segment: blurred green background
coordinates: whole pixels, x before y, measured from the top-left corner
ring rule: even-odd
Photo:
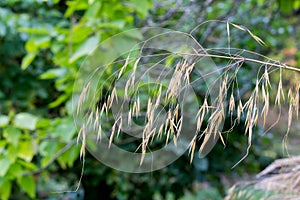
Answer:
[[[244,25],[265,41],[266,45],[262,47],[252,38],[236,32],[232,33],[232,46],[257,52],[295,67],[299,67],[300,57],[298,50],[300,43],[300,1],[296,0],[204,0],[87,0],[0,0],[0,198],[4,200],[9,199],[96,199],[100,197],[104,199],[165,199],[169,200],[178,199],[184,200],[193,199],[222,199],[226,194],[226,190],[237,181],[249,179],[275,159],[283,156],[281,152],[281,140],[287,123],[283,120],[281,125],[264,135],[261,128],[256,128],[250,153],[246,159],[234,169],[230,169],[246,152],[247,142],[242,125],[235,127],[226,139],[227,147],[225,149],[220,141],[208,156],[202,159],[195,158],[191,165],[187,153],[169,166],[161,170],[143,174],[129,174],[116,171],[107,167],[87,153],[82,185],[78,191],[73,193],[56,193],[60,191],[74,190],[79,179],[82,165],[79,155],[80,145],[76,144],[77,131],[73,121],[71,105],[71,97],[76,73],[84,59],[97,44],[115,34],[137,27],[154,26],[188,32],[201,23],[207,20],[228,20],[236,24]],[[210,22],[200,31],[195,36],[205,48],[216,47],[227,47],[227,32],[216,23]],[[244,76],[239,79],[241,85],[247,90],[255,85],[256,69],[243,69]],[[291,138],[295,137],[291,149],[297,145],[296,133],[300,128],[296,126],[292,131]],[[287,73],[288,77],[283,84],[288,85],[293,82],[294,73]],[[225,127],[230,128],[231,124],[226,122]],[[293,154],[299,153],[295,147]]]

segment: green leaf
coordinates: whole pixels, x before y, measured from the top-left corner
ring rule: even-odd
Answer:
[[[52,101],[49,105],[48,104],[49,108],[54,108],[65,102],[70,96],[69,94],[64,94],[60,95],[53,103]]]
[[[62,77],[67,73],[67,69],[65,68],[57,68],[53,69],[50,69],[45,72],[44,73],[40,75],[40,79],[53,79],[57,78]]]
[[[2,157],[1,159],[0,157],[0,177],[1,177],[5,175],[6,175],[7,172],[11,164],[11,163],[10,159],[6,157]]]
[[[91,27],[86,27],[80,24],[73,26],[72,35],[68,32],[69,36],[66,41],[67,42],[75,43],[79,43],[82,44],[88,37],[88,36],[92,34],[93,30]]]
[[[80,148],[79,146],[73,146],[65,152],[60,156],[59,156],[57,160],[58,162],[62,168],[66,168],[68,165],[68,167],[72,167],[75,161],[78,157],[79,156]]]
[[[122,29],[125,25],[125,20],[114,20],[116,21],[112,21],[109,23],[103,23],[98,26],[98,28],[107,28],[118,29]]]
[[[7,146],[7,142],[4,138],[3,140],[0,140],[0,156],[2,153],[3,152],[5,151],[6,144]]]
[[[36,56],[37,55],[36,52],[30,52],[32,53],[28,53],[24,58],[23,56],[21,67],[24,71],[29,65],[30,65]]]
[[[30,34],[41,35],[45,35],[49,34],[49,30],[46,29],[48,28],[21,28],[17,29],[21,32],[22,32]]]
[[[0,127],[2,127],[2,128],[6,126],[7,126],[7,125],[9,122],[9,117],[5,115],[0,115]]]
[[[64,118],[66,119],[61,119],[60,123],[57,127],[56,125],[55,133],[55,137],[56,136],[62,139],[63,141],[68,142],[72,139],[76,131],[75,125],[73,119],[71,118]]]
[[[6,128],[3,133],[3,136],[6,138],[7,142],[13,144],[15,146],[17,146],[19,141],[19,138],[21,134],[21,131],[17,128],[13,127],[9,126],[11,127]]]
[[[38,51],[38,48],[35,44],[33,36],[32,38],[31,38],[26,42],[25,47],[26,51],[32,53],[30,52],[34,52]]]
[[[9,145],[7,149],[7,155],[10,160],[12,163],[15,162],[18,156],[18,152],[19,152],[18,146],[10,145]]]
[[[18,163],[22,166],[29,170],[32,170],[33,171],[37,169],[36,165],[35,165],[32,163],[28,162],[18,159],[17,162]]]
[[[20,113],[16,115],[14,119],[14,125],[19,128],[23,129],[34,130],[36,128],[37,120],[38,122],[38,117],[35,116],[31,114],[27,113]]]
[[[283,12],[285,14],[291,14],[293,10],[294,4],[294,0],[279,0],[279,7],[282,13]]]
[[[45,48],[49,47],[51,37],[48,35],[39,35],[34,37],[33,36],[34,42],[34,44],[40,48]]]
[[[88,19],[91,19],[96,18],[96,17],[98,13],[101,8],[101,6],[102,2],[100,1],[96,1],[92,3],[94,5],[89,6],[89,7],[86,11],[84,17]]]
[[[41,142],[38,148],[39,153],[43,156],[52,155],[54,155],[57,149],[57,141],[53,141],[49,140],[50,141],[45,141]]]
[[[36,52],[40,49],[49,47],[50,43],[50,39],[52,38],[48,35],[37,35],[35,36],[30,38],[27,42],[25,46],[26,51],[30,53],[37,54],[34,52]]]
[[[99,36],[93,36],[88,39],[81,45],[80,45],[76,51],[70,59],[70,61],[71,63],[75,61],[81,57],[89,54],[96,48],[98,44],[100,39]]]
[[[39,119],[36,125],[36,128],[46,128],[52,125],[51,124],[51,123],[49,119],[43,118],[41,119]]]
[[[35,198],[35,182],[33,176],[24,176],[18,179],[18,183],[20,187],[21,188],[30,196],[28,197]]]
[[[64,45],[56,41],[51,43],[51,47],[50,48],[53,54],[55,54],[62,50],[64,47]]]
[[[87,1],[78,0],[76,1],[67,1],[68,8],[66,12],[65,13],[65,17],[69,17],[73,12],[77,10],[81,10],[85,9],[89,7],[89,5]]]
[[[42,168],[47,167],[48,163],[49,165],[52,160],[52,156],[45,156],[47,157],[43,157],[43,159],[41,161],[41,167],[44,167]]]
[[[61,66],[65,66],[69,65],[69,52],[65,50],[60,51],[55,54],[53,58],[53,61],[56,65]]]
[[[11,193],[11,187],[12,185],[10,180],[6,179],[5,179],[0,188],[0,194],[1,200],[8,200],[9,197]]]
[[[294,10],[298,10],[300,7],[300,1],[294,1],[294,5],[293,6]]]
[[[29,140],[25,141],[20,141],[19,146],[19,148],[18,157],[23,159],[28,162],[30,162],[32,159],[35,153],[35,145],[33,141]]]
[[[21,166],[17,163],[13,163],[10,167],[8,171],[8,173],[13,175],[13,177],[17,177],[17,178],[22,176],[23,171]]]
[[[148,0],[130,0],[130,1],[134,6],[139,14],[140,14],[142,18],[146,17],[148,13],[148,11],[151,7],[150,1],[149,3]]]
[[[134,29],[124,32],[124,35],[130,36],[130,37],[135,39],[142,40],[143,38],[143,36],[140,31],[136,29]]]

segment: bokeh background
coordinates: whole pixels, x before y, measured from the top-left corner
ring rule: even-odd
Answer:
[[[250,153],[244,161],[232,170],[232,166],[242,158],[246,151],[247,141],[243,126],[236,126],[226,137],[226,149],[220,141],[206,157],[201,159],[195,158],[190,165],[188,152],[171,165],[161,170],[142,174],[132,174],[120,172],[105,166],[87,153],[85,160],[85,168],[81,186],[78,191],[70,193],[60,192],[75,190],[81,174],[82,162],[79,157],[80,145],[76,144],[77,131],[74,124],[71,98],[76,74],[85,57],[102,41],[116,34],[126,30],[148,26],[166,28],[185,32],[189,32],[198,25],[208,20],[225,20],[247,27],[267,44],[262,46],[250,37],[237,31],[231,33],[232,47],[250,50],[265,55],[294,67],[299,67],[300,55],[298,51],[300,43],[300,1],[296,0],[191,0],[57,0],[0,0],[0,199],[99,199],[155,199],[180,200],[197,199],[223,199],[230,187],[238,181],[251,179],[275,159],[286,156],[282,152],[282,140],[287,128],[287,111],[283,108],[281,119],[277,126],[265,133],[262,128],[256,127]],[[204,25],[196,33],[196,38],[204,48],[227,47],[227,31],[215,21]],[[246,92],[254,87],[257,73],[257,69],[250,66],[242,70],[239,80],[241,89]],[[289,149],[291,155],[299,155],[299,120],[294,120],[289,138]],[[288,87],[300,78],[298,73],[285,71],[284,76],[284,86]],[[278,110],[271,110],[267,122],[270,126],[277,118]],[[225,122],[225,127],[230,128],[230,122]],[[278,74],[271,77],[278,81]]]

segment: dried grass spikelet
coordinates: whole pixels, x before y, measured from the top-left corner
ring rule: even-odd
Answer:
[[[101,141],[102,137],[102,128],[101,124],[99,124],[97,132],[97,136],[96,141],[98,141],[96,142]]]
[[[222,82],[221,82],[218,96],[216,104],[215,109],[212,113],[208,120],[208,125],[206,129],[205,129],[203,133],[205,136],[204,140],[199,149],[199,152],[202,152],[204,149],[207,143],[210,139],[212,136],[215,140],[216,138],[216,137],[220,135],[219,132],[221,130],[219,130],[222,123],[225,118],[225,111],[224,104],[224,100],[227,95],[228,87],[227,88],[228,78],[228,74],[225,74],[225,76]]]
[[[149,124],[147,122],[146,128],[145,126],[146,130],[144,129],[143,135],[143,139],[141,144],[138,148],[142,147],[142,153],[140,162],[140,166],[141,166],[145,157],[146,153],[146,149],[147,149],[150,138],[152,138],[151,141],[152,142],[156,132],[156,126],[155,128],[151,130],[151,128]]]
[[[101,114],[99,119],[99,110],[98,106],[97,106],[95,114],[95,118],[93,128],[96,132],[97,130],[97,135],[96,140],[97,142],[101,141],[102,137],[102,128],[100,120],[101,116]]]
[[[111,108],[115,99],[116,102],[118,102],[117,93],[116,94],[116,89],[114,86],[111,92],[108,96],[106,103],[107,107],[107,109],[111,109]]]
[[[77,138],[77,144],[78,144],[81,137],[82,141],[82,144],[80,150],[80,159],[84,159],[85,155],[86,139],[86,126],[84,123],[79,131]]]
[[[129,89],[133,89],[134,87],[135,82],[135,78],[137,67],[141,58],[139,57],[134,64],[133,69],[130,75],[130,76],[126,82],[125,87],[125,95],[124,93],[125,99],[128,99],[128,91]]]
[[[77,105],[77,110],[76,114],[78,115],[83,102],[85,101],[85,98],[90,87],[90,82],[87,83],[87,84],[83,89],[79,97],[79,99]]]
[[[136,115],[137,116],[138,116],[140,112],[140,108],[141,110],[140,105],[140,99],[138,95],[137,102],[136,113],[135,111]]]
[[[178,131],[178,127],[180,126],[179,122],[180,123],[178,120],[179,115],[178,111],[179,113],[179,104],[177,104],[174,110],[170,110],[168,118],[169,118],[170,126],[171,135],[172,133],[175,137],[174,133],[177,132],[177,134],[179,134]],[[181,119],[182,121],[182,118]]]
[[[294,111],[298,119],[299,107],[299,91],[300,85],[298,82],[294,87],[289,89],[288,94],[289,105],[288,118],[288,125],[286,133],[284,137],[283,144],[284,148],[288,155],[287,147],[287,143],[288,135],[290,131],[291,126],[293,117],[293,113]]]
[[[133,104],[132,111],[132,115],[136,115],[134,116],[138,117],[137,106],[137,101],[134,101]]]
[[[266,65],[263,77],[264,79],[264,83],[266,87],[268,87],[272,88],[272,86],[270,82],[268,69]]]
[[[104,102],[101,109],[100,114],[100,116],[102,116],[105,110],[106,116],[107,116],[108,114],[108,110],[106,102]]]
[[[136,100],[133,102],[132,113],[133,116],[138,117],[138,116],[140,113],[140,100],[139,95]]]
[[[183,116],[182,115],[178,121],[177,126],[177,136],[178,138],[180,134],[182,129],[183,120]]]
[[[154,127],[154,129],[152,129],[149,135],[149,139],[151,136],[151,143],[152,143],[156,135],[156,129],[158,128]]]
[[[195,63],[194,63],[189,66],[188,66],[186,62],[184,66],[185,70],[185,79],[187,84],[190,84],[190,75],[191,73],[194,68]]]
[[[148,143],[148,138],[143,138],[142,144],[141,145],[142,149],[142,153],[140,162],[140,166],[141,166],[145,157],[147,145]]]
[[[177,121],[178,121],[179,113],[179,104],[177,104],[175,108],[173,113],[174,117],[174,120]]]
[[[152,142],[155,136],[156,132],[156,127],[152,128],[154,123],[155,111],[156,108],[153,105],[151,98],[148,99],[147,109],[146,113],[147,121],[146,125],[144,127],[142,135],[142,142],[138,148],[142,147],[142,154],[140,162],[140,165],[142,165],[146,153],[146,149],[151,137],[151,142]],[[162,131],[162,126],[161,126],[159,131]]]
[[[155,109],[153,109],[153,104],[151,98],[149,98],[148,101],[147,105],[147,109],[146,114],[149,126],[151,127],[153,125],[154,119]]]
[[[265,71],[263,76],[264,84],[262,84],[262,90],[263,106],[262,112],[263,118],[263,126],[265,126],[266,121],[266,117],[268,113],[269,109],[269,94],[268,87],[272,87],[271,86],[269,78],[268,71],[267,67],[265,67]]]
[[[113,87],[111,94],[112,94],[112,101],[115,99],[116,102],[118,102],[118,98],[117,94],[116,87]]]
[[[244,112],[243,105],[241,100],[240,99],[238,104],[237,111],[237,118],[236,118],[238,122],[240,122],[241,116]]]
[[[260,86],[262,87],[262,91],[263,105],[262,114],[261,114],[263,117],[263,126],[265,126],[266,120],[267,115],[269,110],[269,94],[265,87],[265,85]]]
[[[180,87],[182,84],[182,80],[183,72],[185,68],[186,64],[186,62],[182,63],[180,62],[176,65],[173,76],[169,84],[169,87],[167,89],[166,96],[167,100],[169,100],[176,97],[179,93]]]
[[[247,30],[247,31],[253,39],[257,41],[260,45],[265,45],[265,44],[262,39],[255,35],[248,29]]]
[[[197,129],[196,127],[197,132],[199,132],[201,128],[203,122],[206,114],[207,114],[209,110],[208,107],[207,98],[205,97],[204,101],[198,112],[196,116],[197,120]]]
[[[118,80],[120,78],[128,65],[129,61],[129,54],[126,59],[124,64],[120,70],[118,76]]]
[[[123,124],[122,118],[123,120],[122,116],[119,116],[119,119],[117,121],[119,122],[118,125],[117,137],[119,137],[120,132],[122,129],[122,122]]]
[[[282,68],[280,68],[280,74],[277,92],[275,100],[275,105],[281,106],[281,96],[283,100],[285,100],[285,96],[283,91],[282,80]]]
[[[235,100],[233,94],[233,92],[232,92],[230,97],[229,104],[229,112],[232,117],[232,115],[235,109]]]
[[[160,84],[160,85],[157,96],[155,106],[156,109],[160,104],[160,102],[162,91],[162,84]]]
[[[293,112],[294,108],[293,110],[295,103],[295,98],[294,94],[292,90],[292,88],[290,88],[288,92],[289,105],[288,120],[288,130],[290,130],[291,123],[292,123]]]
[[[98,106],[96,107],[95,118],[93,128],[95,131],[99,125],[99,110]]]
[[[168,130],[169,125],[170,125],[171,112],[172,111],[168,110],[167,118],[164,124],[164,132],[166,133]]]
[[[89,124],[91,125],[93,119],[93,115],[94,115],[93,111],[91,111],[87,121],[86,125],[90,125]]]
[[[143,131],[142,142],[140,146],[142,147],[142,154],[140,162],[140,166],[141,166],[145,157],[146,151],[150,138],[152,138],[151,141],[153,141],[153,139],[155,136],[156,131],[156,127],[155,126],[153,130],[152,127],[152,122],[150,122],[148,121]],[[152,114],[148,115],[151,116],[151,115]]]
[[[269,94],[266,90],[264,86],[262,86],[262,90],[263,102],[264,105],[263,106],[262,112],[263,118],[263,124],[265,127],[266,119],[269,109]]]
[[[195,135],[191,141],[189,145],[189,151],[190,159],[190,163],[192,163],[194,156],[194,155],[196,144],[197,135]]]
[[[131,74],[131,78],[127,81],[130,81],[130,86],[133,87],[135,82],[135,76],[138,64],[141,58],[139,57],[134,64],[132,73]]]
[[[128,117],[127,122],[130,127],[132,124],[132,109],[130,108],[128,112]]]
[[[165,124],[161,124],[159,128],[158,134],[158,138],[161,138],[162,136],[162,135],[164,128]]]
[[[219,131],[218,130],[219,136],[224,147],[225,149],[226,145],[225,141],[222,135],[222,133],[223,132]]]
[[[260,38],[254,34],[247,28],[245,28],[233,23],[229,23],[231,25],[238,29],[249,33],[249,35],[261,45],[265,45],[264,41]],[[226,23],[228,24],[228,22]]]
[[[243,31],[247,30],[246,29],[236,24],[232,23],[229,23],[236,28],[241,30]]]
[[[130,79],[128,79],[125,85],[124,91],[124,95],[125,99],[128,99],[128,90],[131,82]]]
[[[259,94],[259,83],[257,79],[255,88],[248,100],[244,105],[244,107],[243,109],[247,111],[245,123],[246,127],[245,128],[245,134],[248,133],[248,145],[246,153],[232,168],[236,167],[238,164],[248,156],[251,146],[252,143],[253,129],[257,124],[258,118],[259,113],[258,115],[259,110],[257,105]]]
[[[165,125],[165,133],[168,133],[166,134],[167,136],[165,144],[166,143],[167,146],[168,142],[171,132],[171,127],[173,126],[171,121],[172,119],[172,112],[169,108],[168,114]]]
[[[115,121],[113,125],[111,130],[111,134],[109,140],[109,146],[108,146],[110,149],[115,133],[117,133],[117,137],[118,136],[122,128],[122,118],[120,115]],[[117,131],[116,129],[117,127]]]

